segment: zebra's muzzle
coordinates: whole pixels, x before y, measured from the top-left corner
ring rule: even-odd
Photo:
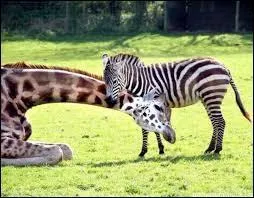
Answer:
[[[113,100],[112,96],[109,96],[105,98],[106,103],[110,106],[108,107],[113,107],[115,104],[116,106],[117,100]]]

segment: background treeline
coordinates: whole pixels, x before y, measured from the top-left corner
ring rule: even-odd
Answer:
[[[120,1],[110,0],[108,1],[15,1],[1,1],[1,32],[35,34],[78,34],[92,32],[101,33],[118,32],[122,33],[162,31],[168,32],[173,31],[197,31],[201,30],[218,31],[252,31],[252,15],[253,11],[252,1],[238,1],[238,5],[235,1],[193,1],[189,0],[181,1]]]
[[[116,32],[147,31],[163,30],[163,1],[84,1],[52,1],[26,2],[21,1],[19,2],[1,2],[1,11],[2,15],[1,26],[3,31],[9,32],[14,31],[35,33],[44,32],[62,34],[68,33],[71,34],[77,34],[89,32]]]

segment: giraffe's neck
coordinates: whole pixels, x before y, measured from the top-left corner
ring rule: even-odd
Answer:
[[[61,71],[56,71],[49,69],[45,70],[23,69],[20,70],[14,69],[1,68],[1,137],[13,137],[18,139],[27,140],[31,134],[31,126],[27,120],[25,114],[27,110],[34,106],[47,103],[58,102],[68,102],[90,104],[108,108],[113,108],[127,113],[132,116],[132,109],[128,108],[125,110],[128,101],[133,108],[134,106],[134,97],[128,94],[122,94],[115,105],[111,106],[106,101],[106,87],[104,82],[86,75],[71,72]]]
[[[121,95],[118,101],[118,103],[113,106],[109,106],[105,99],[106,97],[106,90],[104,82],[88,76],[66,71],[45,69],[34,69],[8,70],[1,78],[1,83],[4,89],[1,91],[5,91],[9,98],[8,100],[14,101],[14,102],[20,113],[24,113],[30,108],[34,106],[43,104],[48,103],[63,102],[67,102],[89,104],[119,109],[127,102],[133,102],[133,97],[126,93]]]

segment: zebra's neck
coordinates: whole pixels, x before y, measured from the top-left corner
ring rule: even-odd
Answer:
[[[155,68],[151,67],[140,67],[130,66],[126,66],[123,70],[123,72],[126,77],[125,81],[126,81],[125,87],[129,92],[138,96],[143,96],[153,89],[154,89],[154,87],[152,81],[152,73],[154,72]]]
[[[126,77],[125,81],[126,81],[125,87],[129,92],[134,94],[138,96],[143,96],[143,87],[142,87],[144,80],[144,76],[141,77],[142,74],[141,69],[133,66],[129,67],[130,66],[126,66],[123,72],[124,72],[124,76]]]

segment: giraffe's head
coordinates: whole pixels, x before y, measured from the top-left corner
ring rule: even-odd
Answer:
[[[133,117],[137,124],[148,131],[158,132],[159,133],[163,134],[164,139],[173,144],[176,140],[175,133],[174,129],[171,126],[169,118],[169,109],[165,101],[165,94],[161,94],[159,97],[155,98],[154,99],[154,95],[153,91],[142,97],[133,97],[133,98],[132,102],[127,102],[122,106],[121,111],[122,111],[128,114]]]

